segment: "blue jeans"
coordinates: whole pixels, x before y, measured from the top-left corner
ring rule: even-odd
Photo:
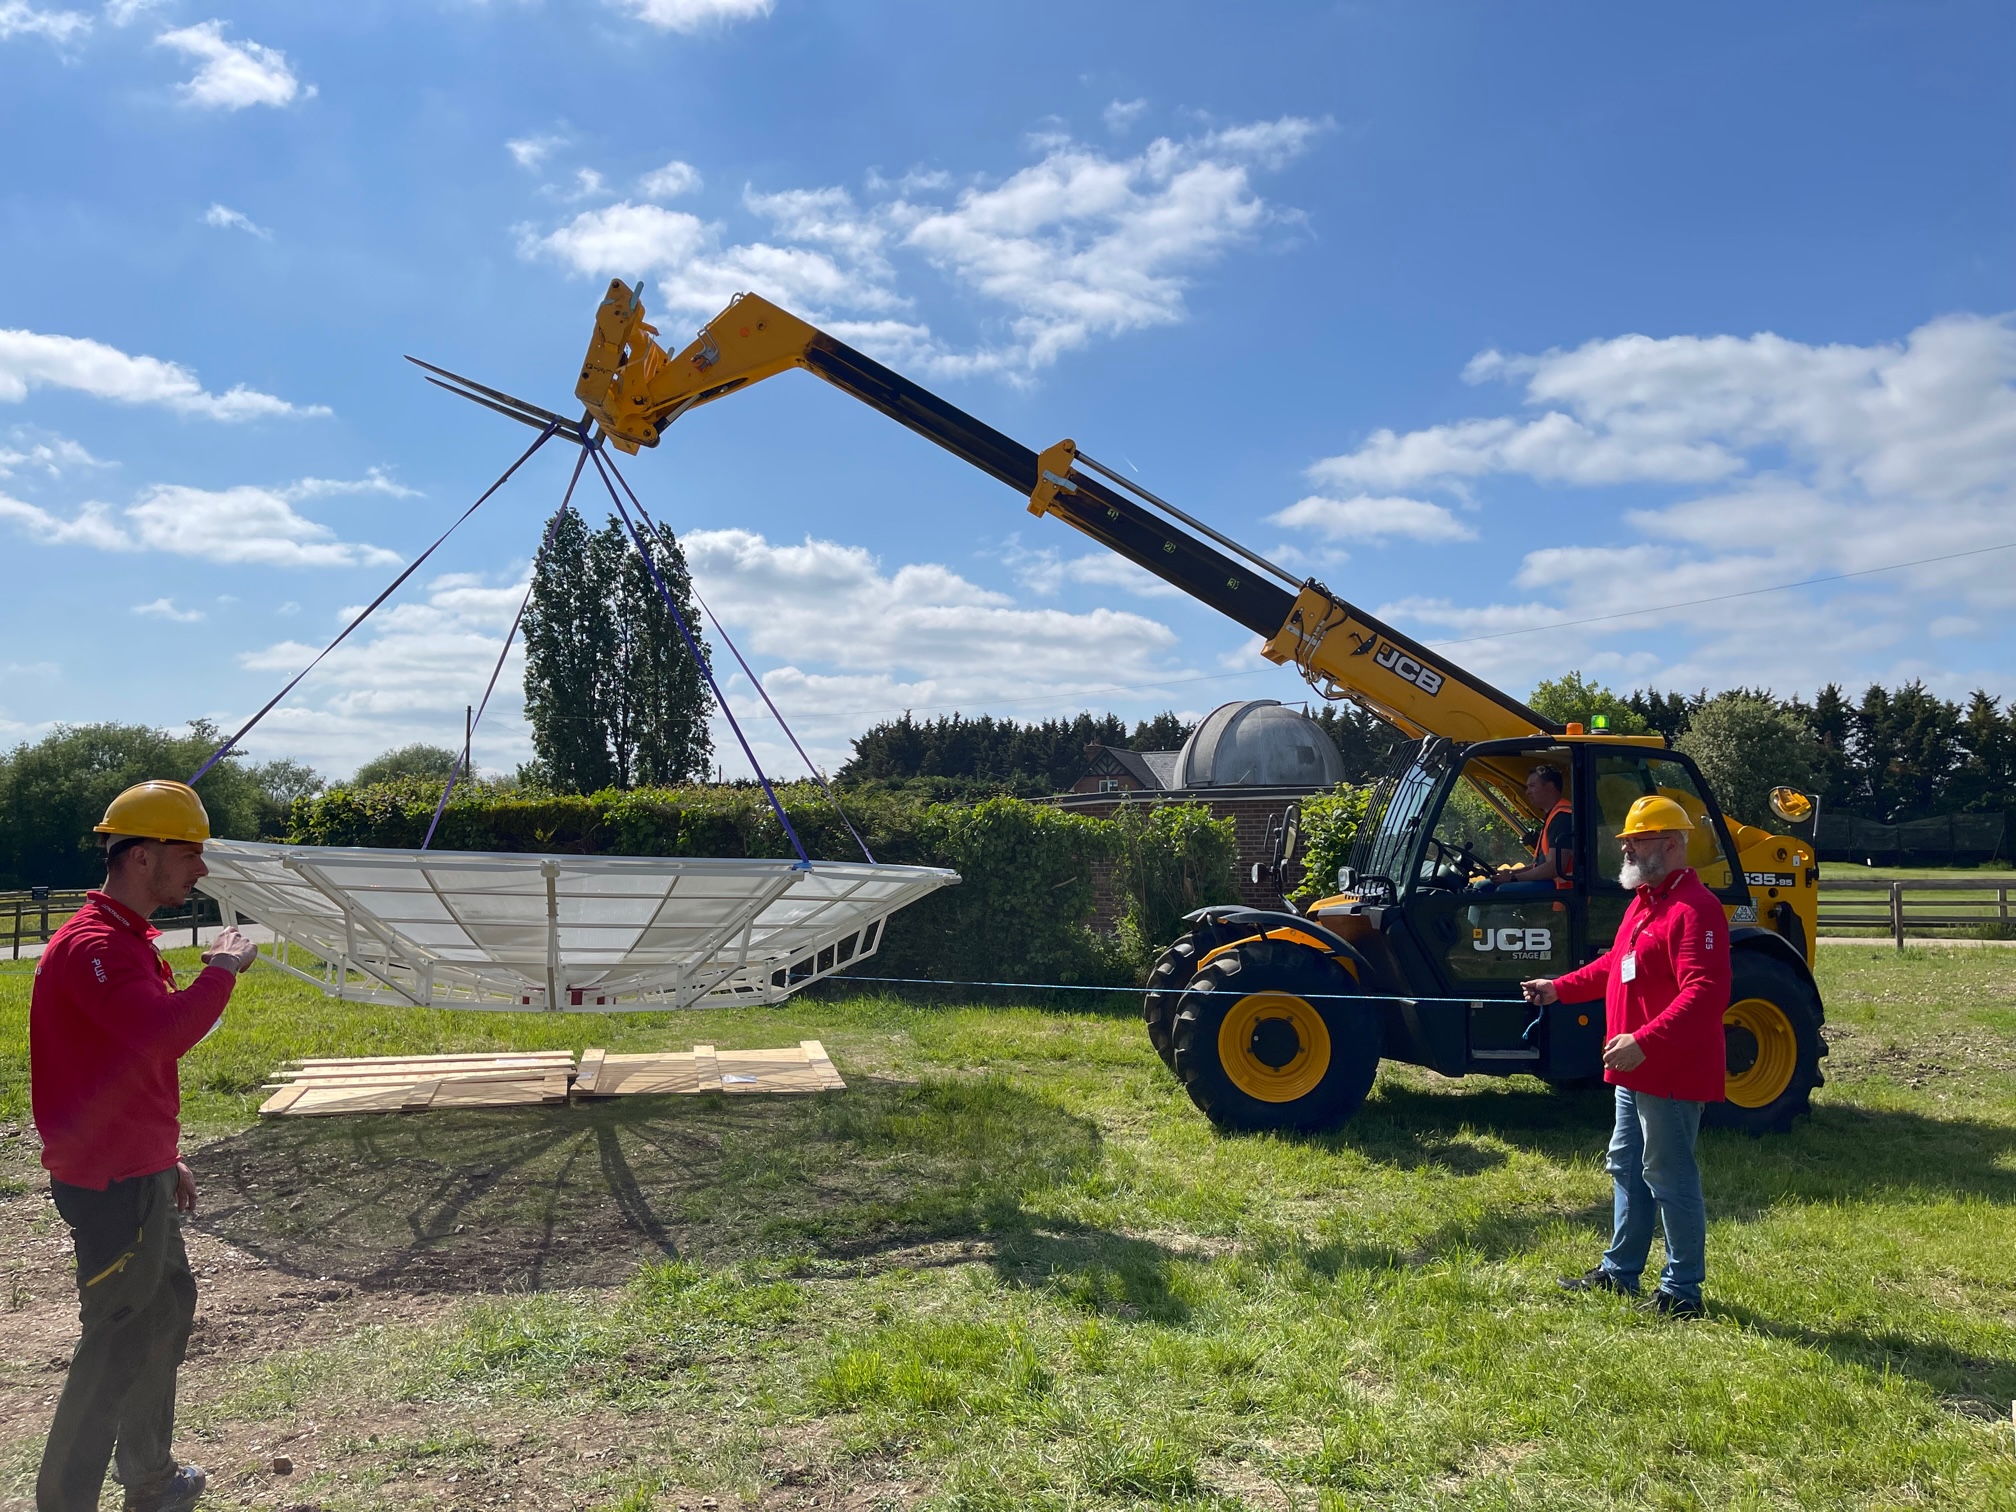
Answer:
[[[1698,1303],[1705,1274],[1706,1219],[1702,1183],[1694,1152],[1704,1104],[1634,1091],[1615,1087],[1616,1121],[1606,1160],[1614,1182],[1613,1242],[1603,1256],[1602,1267],[1628,1289],[1637,1290],[1648,1256],[1656,1216],[1663,1221],[1667,1256],[1660,1280],[1661,1290]]]

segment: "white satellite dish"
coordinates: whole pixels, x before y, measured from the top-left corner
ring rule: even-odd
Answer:
[[[487,853],[300,846],[219,840],[204,847],[210,874],[199,887],[219,902],[228,923],[243,915],[271,928],[284,947],[274,963],[339,999],[393,1004],[594,1012],[772,1003],[874,953],[889,915],[959,877],[949,870],[884,864]],[[312,959],[293,961],[297,946]]]

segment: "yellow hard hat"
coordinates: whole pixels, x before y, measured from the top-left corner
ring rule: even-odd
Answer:
[[[1665,832],[1693,830],[1695,826],[1682,806],[1671,798],[1658,795],[1648,795],[1635,800],[1628,812],[1624,826],[1618,832],[1619,838]]]
[[[211,838],[209,819],[199,795],[190,786],[173,780],[150,780],[127,788],[113,799],[101,823],[94,827],[95,832],[108,835],[194,843],[203,843]]]

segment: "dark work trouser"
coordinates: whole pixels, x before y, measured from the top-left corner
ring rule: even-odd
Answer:
[[[171,1450],[177,1371],[183,1360],[195,1312],[196,1285],[187,1260],[174,1200],[177,1172],[172,1168],[153,1175],[122,1180],[101,1192],[52,1181],[53,1198],[75,1241],[81,1332],[45,1448],[36,1489],[36,1512],[94,1512],[116,1444],[116,1474],[130,1497],[151,1495],[164,1487],[177,1469]]]

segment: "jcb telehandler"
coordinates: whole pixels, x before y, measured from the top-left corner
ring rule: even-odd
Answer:
[[[632,455],[690,410],[793,367],[805,369],[991,474],[1029,502],[1264,637],[1267,657],[1294,666],[1325,699],[1350,699],[1405,732],[1416,744],[1371,800],[1338,892],[1301,910],[1202,909],[1156,965],[1144,1002],[1149,1037],[1199,1107],[1225,1128],[1318,1128],[1348,1119],[1366,1095],[1382,1056],[1451,1075],[1528,1073],[1561,1084],[1597,1078],[1604,1030],[1600,1003],[1529,1008],[1518,992],[1520,978],[1558,975],[1605,949],[1626,907],[1616,834],[1634,798],[1663,793],[1690,814],[1689,860],[1730,916],[1735,981],[1725,1019],[1729,1095],[1712,1120],[1755,1132],[1785,1129],[1821,1081],[1823,1008],[1812,975],[1818,872],[1812,843],[1726,819],[1694,762],[1659,739],[1558,725],[1311,580],[1300,580],[1061,441],[1038,454],[851,347],[755,295],[740,295],[675,356],[655,341],[637,289],[613,281],[600,307],[575,392],[610,443]],[[1530,860],[1538,821],[1524,779],[1542,765],[1561,775],[1575,833],[1568,885],[1506,894],[1473,887],[1501,862]],[[1773,805],[1788,824],[1811,812],[1804,796],[1782,789]]]

